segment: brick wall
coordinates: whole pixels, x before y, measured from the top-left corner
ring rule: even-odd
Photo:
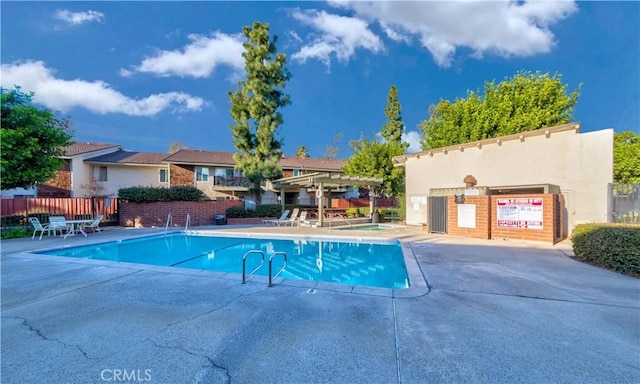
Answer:
[[[448,223],[448,234],[455,236],[459,236],[484,239],[491,239],[491,203],[490,196],[465,196],[464,201],[464,205],[475,205],[476,212],[475,215],[475,228],[470,228],[458,227],[458,214],[459,204],[456,204],[454,196],[449,196],[447,205]]]
[[[70,160],[65,159],[63,164],[59,170],[56,173],[54,178],[42,184],[38,185],[37,190],[37,197],[62,197],[66,198],[71,197],[71,179]]]
[[[165,227],[168,214],[171,213],[173,226],[178,227],[184,227],[186,223],[186,214],[190,213],[190,226],[213,225],[215,214],[224,214],[228,208],[236,206],[243,206],[243,202],[238,200],[211,200],[213,201],[190,202],[185,201],[167,202],[141,203],[135,203],[121,202],[119,208],[119,225],[125,227]]]
[[[191,165],[183,165],[169,164],[170,182],[170,186],[194,186],[195,175],[195,166]]]
[[[540,241],[552,243],[559,241],[563,238],[562,207],[562,201],[560,196],[551,194],[525,194],[521,195],[491,195],[491,213],[492,217],[491,224],[491,238],[496,239],[514,239]],[[542,229],[520,228],[499,227],[497,222],[498,212],[498,208],[497,199],[530,199],[532,198],[541,198],[543,207],[543,218]]]

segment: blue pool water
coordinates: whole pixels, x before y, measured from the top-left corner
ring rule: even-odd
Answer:
[[[268,258],[273,252],[282,251],[287,254],[287,266],[280,276],[285,278],[331,282],[343,284],[401,289],[410,287],[400,243],[382,244],[361,241],[353,242],[330,240],[312,240],[241,238],[185,235],[178,234],[112,242],[94,245],[45,251],[40,253],[51,255],[105,260],[208,270],[222,272],[242,273],[242,257],[250,250],[259,250],[265,253],[265,263],[257,273],[266,276],[268,272]],[[260,264],[260,255],[252,254],[247,257],[247,273]],[[275,257],[273,263],[274,273],[282,264],[282,257]]]

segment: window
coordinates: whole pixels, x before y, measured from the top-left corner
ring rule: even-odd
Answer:
[[[209,175],[209,168],[207,167],[196,167],[196,181],[208,181]]]
[[[92,177],[97,181],[106,181],[108,180],[107,175],[107,168],[106,166],[94,167],[96,166],[92,167]]]
[[[293,176],[299,176],[300,174],[300,170],[295,169],[294,171],[293,169]]]
[[[168,170],[166,169],[160,169],[159,172],[159,182],[162,183],[167,183],[168,181]]]

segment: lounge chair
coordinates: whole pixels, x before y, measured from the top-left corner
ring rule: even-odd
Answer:
[[[98,215],[92,222],[86,223],[83,225],[83,229],[91,229],[93,233],[102,231],[100,227],[99,229],[99,225],[104,216],[105,215]]]
[[[274,221],[275,225],[282,226],[290,225],[293,226],[297,219],[298,218],[299,208],[294,208],[289,219],[281,220]]]
[[[29,220],[33,226],[34,227],[34,231],[32,237],[32,239],[34,239],[37,232],[40,231],[40,235],[39,240],[41,240],[44,233],[46,231],[48,235],[50,235],[51,229],[48,224],[42,225],[40,221],[36,218],[32,216]]]
[[[271,225],[275,225],[274,221],[281,221],[286,220],[289,214],[290,210],[286,209],[285,209],[279,219],[268,219],[262,220],[263,225],[264,224]]]
[[[311,224],[307,219],[308,212],[306,211],[302,211],[298,219],[296,221],[297,226],[300,227],[309,227],[312,225]]]

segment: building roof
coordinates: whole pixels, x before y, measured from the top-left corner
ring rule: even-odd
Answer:
[[[208,151],[189,149],[181,149],[176,152],[164,158],[165,162],[173,163],[188,164],[219,165],[234,166],[235,162],[233,158],[233,153],[229,152]]]
[[[106,149],[111,148],[120,148],[120,145],[113,144],[97,143],[81,143],[75,142],[65,148],[65,155],[69,157],[79,155],[85,153]]]
[[[458,150],[463,151],[470,148],[476,148],[480,149],[484,146],[491,145],[496,145],[500,146],[504,142],[520,140],[518,141],[524,141],[528,138],[538,136],[545,136],[548,138],[551,134],[568,131],[580,132],[580,122],[574,122],[556,126],[550,127],[492,138],[444,147],[430,149],[415,153],[402,155],[393,157],[394,166],[404,166],[408,158],[414,157],[418,159],[422,156],[432,157],[436,154],[442,154],[446,155],[449,152]]]
[[[346,164],[346,160],[327,159],[311,158],[289,157],[282,157],[279,163],[283,169],[302,169],[323,171],[332,170],[341,170]]]
[[[138,152],[120,150],[113,152],[83,160],[88,163],[120,164],[139,165],[164,165],[163,160],[167,157],[167,153]]]
[[[212,165],[235,166],[235,162],[232,152],[209,151],[189,149],[182,149],[164,158],[164,162],[173,163],[199,165]],[[284,157],[280,159],[279,164],[283,169],[304,169],[314,171],[330,171],[341,170],[346,163],[344,160],[326,159],[291,157]]]

